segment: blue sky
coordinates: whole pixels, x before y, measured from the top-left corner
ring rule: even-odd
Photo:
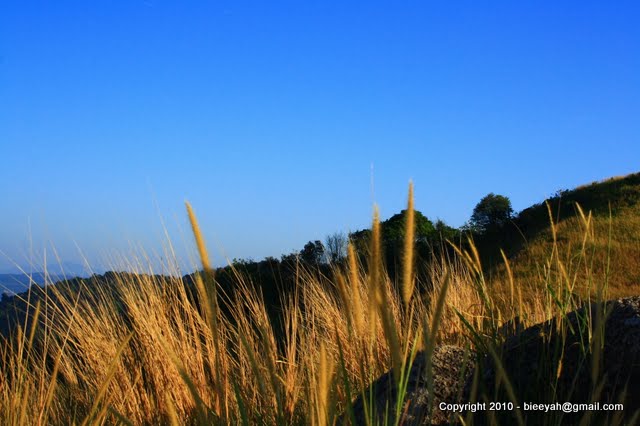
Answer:
[[[562,189],[640,169],[640,8],[636,2],[294,2],[134,1],[3,2],[0,8],[0,249],[0,271],[12,269],[10,258],[23,265],[32,254],[40,264],[45,248],[54,245],[63,262],[81,263],[80,251],[96,269],[117,253],[126,258],[134,246],[161,253],[164,223],[181,258],[192,248],[183,202],[188,199],[196,210],[217,264],[226,256],[259,259],[300,249],[306,241],[337,231],[368,227],[374,198],[384,219],[404,208],[408,180],[416,182],[416,207],[432,219],[441,218],[454,227],[465,223],[478,200],[490,191],[510,196],[516,212]]]

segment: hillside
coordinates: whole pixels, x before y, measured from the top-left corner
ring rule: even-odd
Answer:
[[[589,286],[596,287],[607,283],[610,298],[640,294],[640,200],[640,172],[581,186],[572,190],[561,191],[553,197],[520,212],[498,237],[480,238],[479,247],[495,281],[506,281],[506,270],[499,254],[499,246],[507,253],[515,281],[520,283],[539,282],[541,277],[550,277],[554,274],[562,274],[562,279],[577,283],[574,292],[585,297]],[[553,267],[559,259],[566,271],[557,270]],[[555,226],[555,239],[550,223],[550,210]]]

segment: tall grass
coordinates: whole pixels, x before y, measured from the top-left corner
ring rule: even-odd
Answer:
[[[436,258],[429,266],[429,283],[417,282],[413,252],[413,186],[408,187],[407,226],[400,286],[390,280],[382,262],[379,214],[374,210],[370,256],[367,264],[361,264],[351,244],[345,263],[334,267],[328,280],[300,264],[295,289],[282,296],[284,336],[279,335],[259,287],[236,269],[234,291],[226,292],[217,284],[194,211],[186,204],[204,273],[195,275],[195,286],[187,286],[180,278],[135,274],[115,274],[112,285],[83,285],[77,290],[54,285],[38,295],[36,304],[27,293],[25,321],[1,346],[2,368],[0,376],[0,423],[9,425],[130,423],[135,424],[333,424],[343,412],[349,420],[352,401],[376,378],[393,366],[394,379],[403,394],[406,375],[417,350],[426,349],[428,354],[439,343],[465,345],[494,354],[500,366],[498,348],[505,337],[524,327],[552,318],[561,318],[577,306],[576,289],[585,284],[589,289],[585,297],[604,298],[608,289],[588,273],[593,270],[593,223],[589,215],[582,213],[583,236],[579,257],[566,261],[557,242],[556,225],[550,222],[554,241],[535,281],[518,282],[505,256],[505,268],[493,278],[486,277],[473,243],[456,248],[457,256]],[[405,405],[401,397],[392,417],[400,422]],[[501,378],[510,399],[517,398],[507,376]],[[588,335],[586,351],[597,347],[598,336]],[[568,325],[560,320],[556,333],[567,334]],[[373,400],[364,405],[374,423]],[[477,380],[472,393],[483,397]]]

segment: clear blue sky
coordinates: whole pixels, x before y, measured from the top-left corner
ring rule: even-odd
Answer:
[[[0,250],[22,265],[30,252],[41,258],[44,247],[53,243],[64,262],[79,262],[77,245],[92,264],[104,262],[105,256],[117,252],[127,255],[132,244],[161,251],[162,218],[180,253],[192,246],[183,201],[193,202],[217,265],[224,261],[221,255],[256,259],[300,249],[305,242],[335,231],[364,228],[370,223],[372,199],[371,166],[374,174],[373,195],[384,219],[404,208],[408,180],[416,182],[416,207],[432,219],[441,218],[454,227],[465,223],[478,200],[490,191],[510,196],[516,212],[564,188],[640,170],[640,8],[637,2],[442,1],[396,2],[266,2],[129,0],[125,1],[2,1],[0,19]],[[12,264],[0,254],[0,272]]]

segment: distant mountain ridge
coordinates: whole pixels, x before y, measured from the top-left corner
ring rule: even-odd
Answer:
[[[56,282],[77,277],[85,278],[95,273],[102,273],[105,271],[99,270],[93,270],[89,271],[87,266],[74,262],[66,261],[46,263],[46,266],[41,265],[27,266],[23,265],[21,270],[19,266],[0,269],[0,295],[7,293],[10,295],[21,293],[29,289],[30,284],[36,284],[42,287],[45,283],[50,284],[55,284]]]
[[[12,295],[21,293],[27,291],[32,283],[43,287],[45,283],[52,284],[65,279],[65,276],[56,274],[46,274],[43,272],[37,272],[30,274],[0,274],[0,293]]]

